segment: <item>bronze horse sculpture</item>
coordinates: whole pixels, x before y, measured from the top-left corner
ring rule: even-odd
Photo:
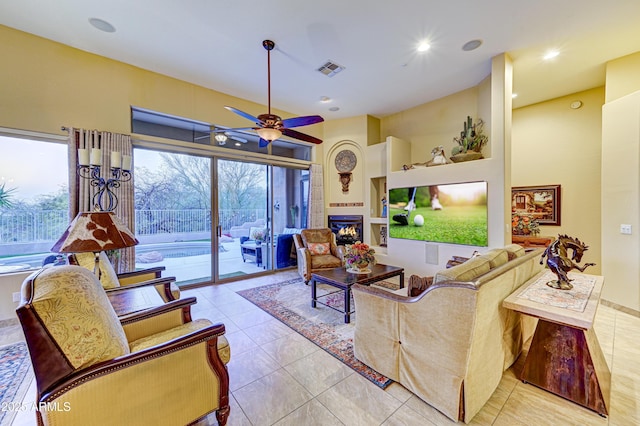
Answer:
[[[570,290],[573,286],[570,282],[571,280],[567,275],[570,270],[576,269],[583,273],[588,266],[594,266],[596,263],[585,263],[582,267],[577,264],[580,262],[585,251],[588,250],[588,246],[576,238],[570,237],[566,235],[558,235],[558,238],[547,247],[540,260],[540,264],[542,264],[546,255],[547,259],[546,263],[550,270],[556,274],[558,279],[547,283],[547,285],[553,288],[565,290]],[[573,251],[571,258],[567,257],[569,248]]]

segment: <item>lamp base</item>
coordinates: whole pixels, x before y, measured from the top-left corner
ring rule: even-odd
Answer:
[[[101,277],[100,262],[100,257],[99,259],[100,252],[94,252],[95,263],[94,266],[94,274],[98,277],[99,281]]]

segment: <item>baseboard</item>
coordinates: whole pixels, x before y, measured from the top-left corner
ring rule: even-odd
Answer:
[[[601,304],[612,308],[628,314],[636,317],[640,318],[640,311],[635,310],[618,304],[602,299],[601,300]]]

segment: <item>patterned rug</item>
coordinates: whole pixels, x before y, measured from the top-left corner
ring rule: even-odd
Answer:
[[[387,387],[392,381],[359,361],[354,356],[353,345],[354,325],[356,314],[351,314],[351,324],[345,324],[343,314],[327,307],[318,304],[317,308],[311,308],[311,287],[304,284],[303,279],[294,279],[279,283],[236,292],[237,293],[317,345],[363,376],[383,389]],[[331,306],[342,309],[344,305],[344,293],[333,287],[325,285],[318,285],[318,296],[324,295],[323,302]],[[382,283],[382,287],[390,287],[389,283]]]
[[[18,411],[9,409],[14,405],[22,403],[31,382],[33,376],[30,359],[25,342],[14,343],[0,348],[0,403],[3,407],[0,411],[0,425],[10,425]]]

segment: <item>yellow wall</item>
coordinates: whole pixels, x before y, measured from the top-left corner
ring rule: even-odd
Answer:
[[[230,105],[252,114],[266,113],[266,107],[261,105],[86,52],[6,27],[0,25],[0,56],[2,63],[0,70],[0,126],[59,134],[61,125],[125,133],[131,133],[130,106],[137,106],[165,113],[230,127],[245,127],[248,121],[224,109],[224,105]],[[304,132],[322,138],[322,124],[306,127]],[[292,116],[276,109],[275,113],[285,117]]]
[[[463,123],[468,115],[475,119],[482,118],[477,116],[478,106],[478,88],[474,87],[422,105],[394,114],[384,117],[381,121],[381,137],[393,136],[404,140],[412,144],[411,162],[425,162],[431,160],[431,150],[441,144],[449,158],[451,150],[454,146],[453,137],[459,136],[459,132],[463,130]]]
[[[601,266],[601,238],[600,233],[601,211],[601,194],[600,190],[601,172],[601,109],[604,102],[604,88],[601,87],[518,109],[513,111],[511,168],[512,174],[512,186],[535,186],[561,184],[561,226],[541,226],[541,235],[557,236],[560,232],[576,237],[585,242],[590,246],[583,259],[584,262],[594,262],[598,265],[585,271],[598,274]],[[580,99],[584,105],[578,109],[570,109],[570,103]]]
[[[606,102],[610,102],[633,92],[640,90],[640,52],[639,52],[613,60],[607,63],[606,68]]]
[[[325,165],[324,172],[326,214],[355,215],[365,215],[365,206],[341,207],[330,207],[331,203],[365,203],[365,190],[368,186],[365,181],[364,156],[365,149],[368,144],[371,125],[376,120],[368,116],[358,116],[325,122],[324,131],[324,141],[322,145],[323,153],[322,161]],[[352,173],[352,178],[348,192],[343,193],[337,170],[335,166],[335,157],[342,149],[348,149],[355,153],[357,158],[357,164]]]
[[[607,74],[606,103],[603,108],[602,123],[602,217],[603,273],[607,279],[603,290],[603,298],[621,306],[640,312],[640,265],[639,261],[640,247],[640,185],[638,177],[640,173],[640,52],[607,62]],[[620,228],[622,224],[632,225],[632,235],[620,234]]]

